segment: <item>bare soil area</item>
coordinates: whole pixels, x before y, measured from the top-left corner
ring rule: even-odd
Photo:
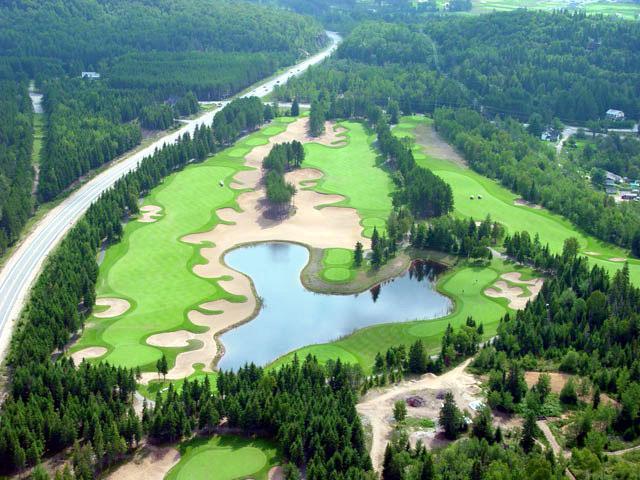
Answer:
[[[431,374],[426,374],[416,379],[408,380],[384,390],[373,390],[367,393],[357,406],[358,412],[371,427],[372,435],[372,444],[370,453],[374,469],[380,471],[383,460],[385,447],[393,430],[393,406],[396,400],[406,400],[407,397],[417,395],[425,400],[424,406],[416,408],[408,407],[408,417],[429,418],[437,422],[437,418],[441,407],[444,392],[451,391],[460,409],[470,409],[470,403],[481,398],[480,379],[464,371],[470,360],[439,376]],[[429,449],[446,443],[441,432],[437,430],[429,429],[422,432],[414,432],[411,437],[413,443],[420,439]]]

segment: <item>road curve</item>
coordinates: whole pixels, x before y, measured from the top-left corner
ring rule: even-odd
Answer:
[[[45,216],[10,257],[0,272],[0,361],[4,360],[14,326],[32,284],[36,278],[45,259],[62,238],[99,196],[120,178],[137,167],[144,157],[152,155],[154,150],[174,142],[187,132],[193,133],[196,127],[205,124],[210,125],[216,112],[229,102],[220,102],[221,106],[185,123],[179,130],[168,134],[143,149],[123,156],[116,160],[114,164],[81,187]],[[240,93],[237,97],[263,97],[272,92],[275,86],[285,83],[289,78],[300,74],[309,67],[322,61],[335,51],[342,38],[335,32],[327,32],[331,44],[322,51],[291,67],[284,72],[255,85],[251,90]]]

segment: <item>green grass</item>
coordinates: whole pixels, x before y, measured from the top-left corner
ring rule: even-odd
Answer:
[[[179,448],[181,455],[180,462],[170,470],[165,478],[169,480],[230,480],[250,478],[257,480],[266,480],[269,469],[280,463],[280,455],[274,444],[265,440],[244,438],[226,435],[209,438],[197,437],[181,444]]]
[[[527,275],[533,274],[528,269],[495,259],[487,266],[477,266],[465,264],[450,270],[438,280],[437,287],[440,292],[449,296],[455,303],[453,312],[442,318],[376,325],[357,331],[346,337],[330,343],[308,346],[287,354],[274,362],[272,366],[277,367],[288,361],[296,354],[301,357],[311,354],[317,356],[320,361],[340,358],[343,362],[359,363],[366,372],[370,371],[377,352],[385,352],[389,347],[403,344],[408,347],[420,338],[431,353],[435,353],[439,350],[440,340],[448,324],[455,328],[465,323],[468,316],[472,316],[478,323],[483,323],[486,338],[494,335],[500,318],[510,310],[505,299],[494,299],[484,296],[484,290],[495,282],[502,273],[517,271]]]
[[[319,169],[325,174],[314,189],[322,193],[343,195],[347,198],[332,206],[342,206],[355,208],[360,216],[365,236],[370,236],[374,227],[383,228],[392,208],[391,195],[393,183],[387,172],[378,167],[378,154],[373,145],[375,134],[367,131],[366,127],[360,122],[345,121],[338,123],[348,130],[343,134],[347,141],[347,145],[340,147],[329,147],[312,143],[305,145],[306,156],[303,166]]]
[[[421,146],[415,144],[414,155],[418,164],[429,168],[451,185],[454,197],[455,214],[463,218],[473,217],[477,220],[483,220],[487,214],[505,226],[510,233],[526,230],[533,236],[537,233],[542,243],[548,243],[554,252],[560,252],[565,239],[571,237],[577,238],[582,252],[593,252],[598,255],[589,254],[590,261],[604,267],[613,272],[621,268],[624,263],[608,261],[612,258],[618,257],[627,258],[628,252],[618,247],[601,241],[579,230],[568,220],[545,209],[534,209],[530,207],[514,205],[514,201],[519,197],[495,181],[450,161],[425,154]],[[630,275],[635,284],[640,284],[640,261],[636,259],[629,259]],[[403,119],[403,122],[412,122],[416,127],[431,123],[430,119],[411,117],[411,119]],[[476,199],[472,200],[468,197],[479,194],[483,196],[481,200]]]
[[[162,206],[162,217],[154,223],[130,222],[126,225],[122,241],[110,247],[100,268],[97,290],[97,297],[115,297],[127,299],[132,305],[131,309],[121,316],[113,319],[93,319],[73,351],[90,346],[105,346],[109,351],[103,358],[115,365],[130,367],[140,366],[145,370],[155,370],[155,362],[164,352],[172,366],[177,353],[198,346],[193,344],[185,348],[160,348],[147,345],[145,339],[153,334],[184,329],[198,333],[205,329],[191,323],[186,316],[188,312],[204,302],[225,298],[230,301],[245,301],[244,297],[234,296],[224,291],[215,280],[202,278],[192,272],[193,265],[204,262],[198,251],[201,247],[185,243],[179,240],[187,234],[209,230],[219,221],[215,213],[218,208],[237,207],[236,198],[240,192],[229,188],[231,177],[244,168],[242,156],[257,144],[267,143],[269,137],[284,130],[286,124],[277,120],[268,127],[241,140],[233,149],[219,153],[200,164],[192,165],[170,176],[145,199],[145,204]],[[221,179],[225,186],[218,186]]]
[[[322,279],[330,283],[345,283],[351,281],[355,276],[357,269],[353,263],[353,251],[342,248],[331,248],[323,250],[322,269],[320,275]]]

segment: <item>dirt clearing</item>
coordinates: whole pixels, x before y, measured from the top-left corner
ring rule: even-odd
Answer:
[[[447,390],[452,392],[459,408],[468,410],[471,402],[480,398],[481,392],[479,379],[464,371],[471,360],[467,360],[459,366],[442,375],[438,376],[428,373],[414,380],[408,380],[382,391],[378,390],[373,390],[368,393],[357,406],[357,411],[371,427],[372,433],[372,444],[370,453],[374,469],[381,471],[385,447],[393,429],[393,406],[395,401],[400,399],[405,400],[408,396],[417,395],[427,399],[425,406],[416,408],[408,407],[408,416],[413,417],[431,418],[436,421],[442,401],[439,397]],[[433,434],[427,431],[425,435],[416,434],[412,435],[414,442],[419,436],[427,446],[435,446],[442,441],[442,436],[432,430]],[[429,436],[433,437],[430,442]]]

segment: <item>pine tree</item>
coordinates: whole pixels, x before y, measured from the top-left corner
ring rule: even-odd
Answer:
[[[439,424],[443,427],[446,438],[453,440],[457,438],[462,430],[462,425],[463,421],[461,412],[457,406],[452,393],[448,391],[445,396],[445,399],[439,415]]]
[[[355,246],[354,253],[354,265],[359,268],[362,264],[363,260],[363,247],[362,243],[358,241]]]
[[[409,349],[409,372],[419,374],[425,373],[426,369],[427,360],[423,345],[421,340],[417,340]]]
[[[298,99],[296,98],[294,98],[291,108],[291,116],[295,117],[299,116],[300,113]]]
[[[394,408],[393,413],[395,421],[399,423],[404,421],[406,417],[407,413],[407,409],[406,404],[404,400],[399,400],[394,403]]]
[[[531,412],[527,414],[523,428],[522,436],[520,441],[520,445],[525,452],[528,453],[533,449],[535,442],[535,431],[536,427],[534,414]]]
[[[168,365],[166,357],[163,352],[162,357],[157,361],[156,366],[158,373],[163,375],[163,379],[166,380],[166,375],[168,372]]]
[[[371,250],[375,250],[378,245],[380,240],[380,236],[376,227],[374,226],[371,239]]]

